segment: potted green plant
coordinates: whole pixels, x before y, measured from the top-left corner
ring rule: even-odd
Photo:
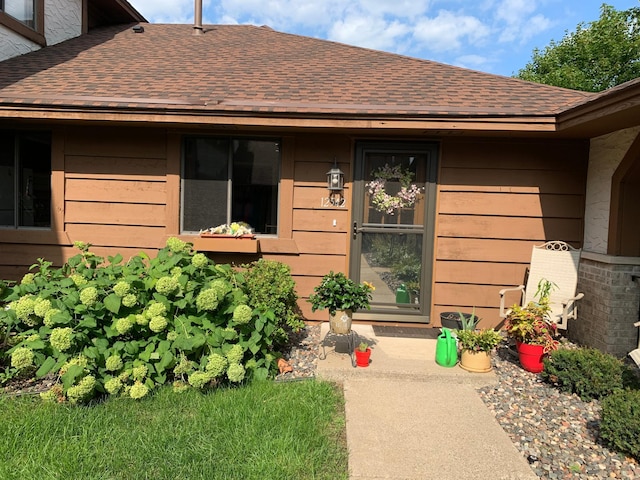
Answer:
[[[330,317],[330,328],[334,333],[345,334],[350,332],[353,312],[360,309],[370,309],[371,292],[375,289],[369,282],[357,283],[347,277],[341,272],[336,273],[332,271],[323,277],[319,285],[314,288],[314,292],[310,295],[308,300],[311,304],[313,313],[319,309],[328,309]]]
[[[508,335],[515,340],[520,362],[525,370],[535,373],[540,373],[543,369],[543,357],[558,347],[557,332],[557,326],[550,317],[550,305],[549,294],[554,287],[553,283],[541,278],[534,298],[538,300],[531,301],[525,306],[514,305],[508,313],[505,323],[505,329]]]
[[[479,330],[467,329],[460,329],[455,331],[458,341],[458,345],[461,351],[460,362],[461,368],[471,372],[486,373],[492,369],[491,362],[491,352],[504,340],[501,334],[492,329],[483,329]]]
[[[359,346],[355,350],[356,361],[356,365],[360,367],[367,367],[369,366],[371,351],[367,342],[360,342]]]

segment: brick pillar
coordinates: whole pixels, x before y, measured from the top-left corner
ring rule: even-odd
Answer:
[[[596,348],[620,358],[624,357],[638,346],[638,328],[632,325],[639,320],[640,298],[640,279],[633,281],[634,276],[640,277],[640,258],[630,257],[615,257],[583,251],[579,269],[578,282],[578,292],[583,292],[585,296],[578,304],[578,319],[569,321],[568,336],[570,340],[579,344]]]

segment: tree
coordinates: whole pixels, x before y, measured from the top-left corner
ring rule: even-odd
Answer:
[[[640,6],[623,11],[618,11],[609,5],[603,4],[601,8],[600,19],[586,24],[581,22],[573,33],[566,33],[560,42],[553,41],[542,51],[536,48],[533,52],[532,59],[515,77],[524,80],[577,90],[597,92],[610,88],[630,80],[640,77]]]

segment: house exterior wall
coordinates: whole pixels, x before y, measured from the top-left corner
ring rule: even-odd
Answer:
[[[603,254],[607,253],[611,199],[611,181],[613,175],[631,144],[640,131],[640,126],[629,129],[618,131],[592,139],[590,148],[585,207],[585,224],[584,247],[585,251]]]
[[[48,46],[53,45],[80,35],[82,30],[82,0],[45,0],[44,35]],[[42,47],[38,44],[14,32],[5,26],[0,25],[0,61],[38,50]]]
[[[431,317],[437,326],[440,311],[470,311],[474,306],[486,325],[498,324],[499,289],[522,283],[533,245],[559,238],[581,247],[583,228],[584,183],[586,176],[586,143],[569,141],[442,139],[439,174]],[[76,252],[73,241],[90,242],[96,255],[105,256],[120,253],[126,258],[144,250],[150,255],[163,246],[168,236],[179,235],[181,137],[186,132],[139,128],[70,127],[53,130],[52,184],[53,226],[51,232],[0,231],[0,278],[17,279],[40,257],[59,265]],[[289,264],[296,282],[302,310],[308,319],[326,320],[326,312],[311,312],[306,298],[328,270],[348,271],[351,216],[351,189],[355,139],[350,134],[332,133],[283,135],[278,237],[259,238],[259,252],[239,253],[222,247],[215,240],[183,235],[179,238],[195,242],[197,250],[210,251],[214,260],[246,263],[261,257]],[[334,157],[345,174],[345,206],[327,206],[326,172],[332,167]],[[228,131],[205,133],[228,135]]]

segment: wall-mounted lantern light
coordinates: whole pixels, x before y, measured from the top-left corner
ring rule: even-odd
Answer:
[[[338,192],[344,190],[344,173],[339,169],[335,157],[334,160],[334,166],[327,173],[327,187],[329,191],[334,192]]]

